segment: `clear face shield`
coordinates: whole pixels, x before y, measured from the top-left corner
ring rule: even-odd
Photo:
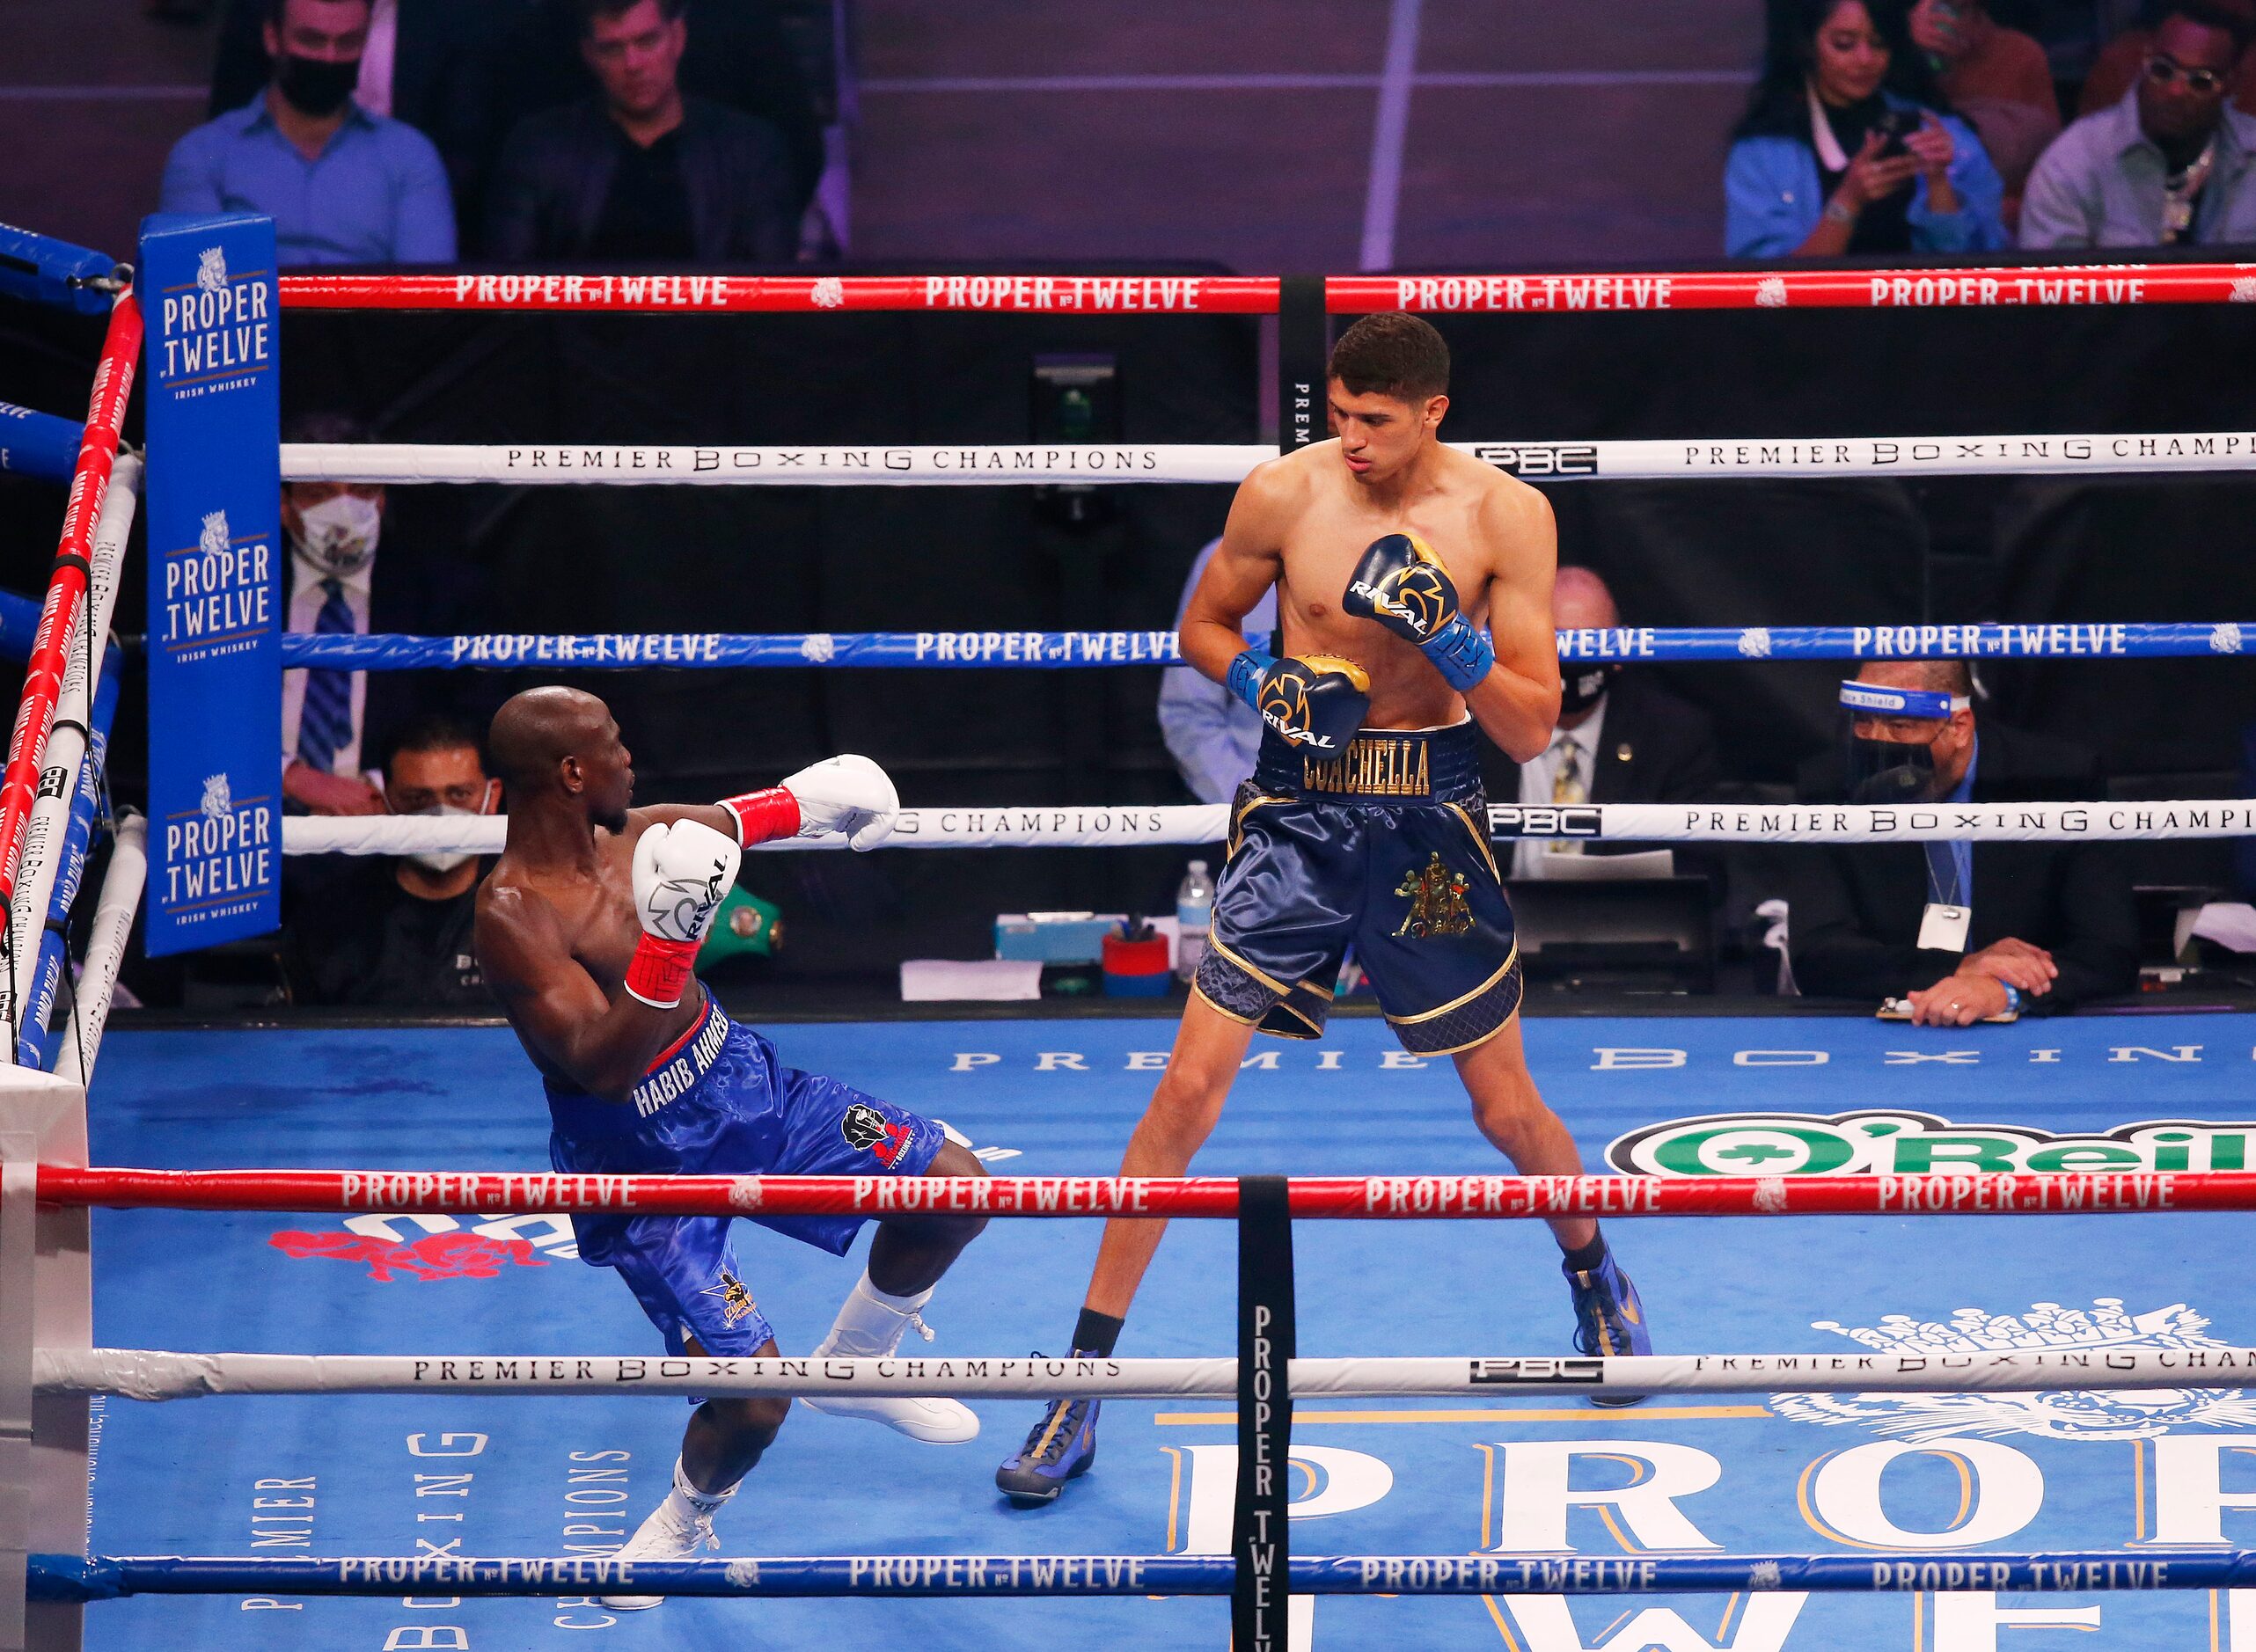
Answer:
[[[1970,699],[1940,691],[1888,687],[1851,681],[1840,684],[1841,735],[1848,780],[1848,801],[1859,804],[1904,805],[1935,800],[1938,793],[1934,744],[1942,737],[1953,713],[1971,707]]]

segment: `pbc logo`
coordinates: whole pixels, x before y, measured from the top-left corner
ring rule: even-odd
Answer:
[[[1491,805],[1487,812],[1491,837],[1599,837],[1601,834],[1602,812],[1595,806],[1558,807]]]
[[[1482,443],[1472,446],[1475,457],[1510,474],[1523,477],[1595,476],[1600,471],[1598,448],[1592,443]]]
[[[890,1167],[894,1165],[912,1135],[912,1128],[907,1124],[892,1122],[875,1108],[859,1101],[849,1106],[840,1120],[840,1131],[848,1144],[856,1150],[869,1151],[879,1162]]]
[[[1545,1356],[1478,1358],[1469,1361],[1468,1382],[1479,1385],[1593,1385],[1602,1381],[1604,1363],[1599,1358]]]

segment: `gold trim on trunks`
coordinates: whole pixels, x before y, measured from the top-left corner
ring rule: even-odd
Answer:
[[[1228,947],[1212,936],[1210,932],[1208,947],[1243,973],[1281,998],[1291,991],[1291,986],[1254,967]]]
[[[1459,1045],[1432,1050],[1422,1049],[1410,1052],[1423,1058],[1435,1058],[1454,1056],[1478,1047],[1492,1040],[1512,1026],[1520,1017],[1521,1005],[1516,1001],[1513,1008],[1504,1020],[1488,1032]]]
[[[1431,797],[1428,739],[1419,735],[1366,734],[1351,740],[1346,751],[1337,758],[1303,757],[1303,785],[1311,791],[1337,794],[1384,797]]]
[[[1268,794],[1259,794],[1246,800],[1234,810],[1226,856],[1234,856],[1242,841],[1244,823],[1250,813],[1263,805],[1286,802],[1293,800]]]
[[[1447,1003],[1417,1014],[1403,1016],[1388,1014],[1386,1019],[1395,1026],[1412,1025],[1434,1020],[1466,1005],[1487,992],[1506,976],[1517,960],[1516,939],[1504,964],[1480,985]]]
[[[1232,1011],[1218,1004],[1194,982],[1191,990],[1193,995],[1216,1013],[1231,1021],[1259,1030],[1259,1021]]]
[[[1499,867],[1485,834],[1476,822],[1470,812],[1461,804],[1452,801],[1443,805],[1454,812],[1462,822],[1488,864],[1492,876],[1500,883],[1502,880]]]

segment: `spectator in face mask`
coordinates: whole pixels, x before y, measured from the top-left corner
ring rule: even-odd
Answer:
[[[2099,996],[2128,992],[2137,985],[2136,928],[2128,871],[2109,842],[1945,842],[1795,846],[1788,864],[1790,947],[1794,977],[1804,995],[1902,1002],[1915,1025],[1953,1029],[1997,1016],[2067,1012]],[[1805,766],[1800,786],[1805,801],[1889,805],[2094,800],[2105,796],[2104,778],[2091,750],[1975,718],[1974,677],[1962,661],[1868,663],[1841,691],[1842,749]]]
[[[282,955],[290,1001],[298,1005],[480,1009],[491,1007],[472,943],[476,886],[488,863],[463,852],[434,852],[403,857],[355,857],[335,875],[291,903]],[[486,773],[475,735],[449,717],[432,715],[411,723],[399,735],[384,771],[383,804],[395,815],[472,817],[494,812],[500,788]]]
[[[281,520],[289,548],[285,627],[293,632],[366,635],[386,496],[382,486],[298,481],[282,486]],[[383,797],[362,773],[368,673],[318,667],[284,672],[282,727],[284,796],[302,811],[319,815],[366,815],[384,812]],[[365,439],[358,422],[340,415],[320,413],[293,421],[283,435],[289,442],[338,442]]]
[[[354,100],[370,21],[370,0],[268,0],[261,38],[272,69],[267,84],[253,100],[190,131],[175,144],[165,167],[161,193],[162,210],[180,213],[258,212],[274,218],[281,265],[451,263],[456,256],[456,230],[449,179],[437,150],[428,138],[403,122],[370,113]]]

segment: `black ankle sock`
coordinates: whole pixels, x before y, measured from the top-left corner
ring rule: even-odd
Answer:
[[[1594,1235],[1586,1245],[1564,1253],[1564,1268],[1571,1273],[1587,1272],[1595,1269],[1605,1258],[1608,1248],[1600,1232]]]
[[[1085,1307],[1080,1311],[1073,1334],[1073,1350],[1075,1355],[1086,1354],[1097,1357],[1110,1357],[1124,1325],[1123,1319],[1102,1313]]]

